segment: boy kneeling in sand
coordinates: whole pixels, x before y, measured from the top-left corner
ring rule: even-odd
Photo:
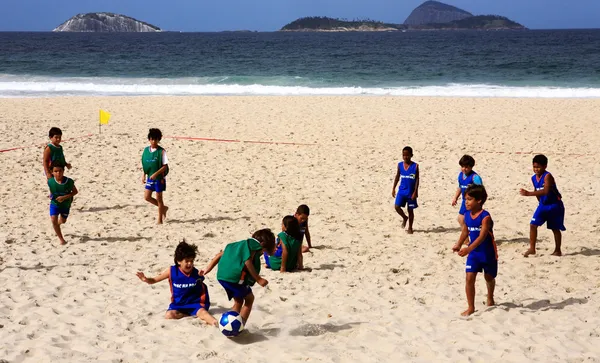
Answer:
[[[477,273],[483,271],[487,287],[487,306],[491,306],[495,305],[494,297],[495,281],[497,274],[498,262],[497,249],[493,234],[493,221],[488,211],[482,209],[483,205],[487,199],[487,194],[485,188],[481,185],[472,184],[467,187],[465,194],[465,203],[467,211],[464,216],[465,216],[461,234],[458,241],[452,248],[453,252],[458,252],[459,256],[463,257],[468,255],[466,263],[466,292],[468,305],[468,309],[461,314],[464,316],[472,315],[475,311],[474,301],[475,299],[475,284]],[[470,242],[467,248],[460,249],[467,238],[470,238]]]

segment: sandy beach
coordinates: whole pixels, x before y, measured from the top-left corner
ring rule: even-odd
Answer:
[[[221,97],[100,97],[0,99],[0,150],[19,148],[0,153],[3,171],[0,241],[0,362],[180,362],[186,360],[216,362],[497,362],[600,362],[600,185],[598,99],[532,99],[369,97]],[[201,268],[228,243],[249,237],[253,231],[267,226],[280,233],[281,219],[303,202],[311,207],[310,230],[315,247],[304,258],[306,271],[287,274],[262,269],[269,286],[254,286],[256,301],[244,335],[232,340],[195,318],[173,321],[162,318],[171,298],[167,281],[149,287],[134,276],[138,270],[152,276],[173,264],[174,247],[183,239],[198,245],[196,267]],[[483,276],[477,277],[476,313],[465,319],[459,315],[466,308],[464,262],[451,248],[458,238],[457,208],[450,205],[457,186],[458,160],[464,153],[471,154],[490,196],[485,206],[493,218],[499,256],[495,307],[486,308]],[[554,244],[551,231],[540,227],[537,257],[522,258],[528,244],[530,219],[538,201],[518,195],[519,188],[531,189],[533,153],[545,153],[566,207],[563,258],[550,257]],[[63,232],[68,245],[59,246],[48,216],[48,192],[40,159],[51,126],[62,127],[64,155],[74,168],[64,174],[74,179],[79,190]],[[165,202],[170,208],[165,225],[156,226],[156,209],[144,201],[140,159],[149,127],[161,128],[170,166]],[[391,193],[396,167],[404,146],[411,145],[422,176],[413,236],[402,231]],[[215,317],[230,309],[230,304],[213,271],[206,279]],[[98,109],[111,112],[112,120],[98,134]],[[173,137],[214,138],[240,142],[177,139]]]

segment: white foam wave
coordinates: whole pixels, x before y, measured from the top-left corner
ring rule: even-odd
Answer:
[[[254,84],[248,85],[232,84],[200,83],[198,79],[167,79],[163,80],[153,79],[101,78],[58,78],[54,79],[29,77],[28,79],[18,79],[14,77],[0,76],[0,97],[44,97],[78,95],[129,95],[133,96],[138,95],[363,95],[386,96],[422,96],[455,97],[508,97],[531,98],[600,98],[600,88],[580,88],[524,86],[519,87],[479,84],[453,84],[430,86],[408,86],[379,88],[361,87],[320,87],[298,86],[281,86]]]

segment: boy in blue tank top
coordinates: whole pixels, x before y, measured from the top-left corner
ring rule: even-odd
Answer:
[[[419,182],[419,173],[418,164],[412,161],[413,151],[411,147],[407,146],[402,149],[402,155],[403,161],[398,163],[397,170],[392,190],[392,195],[395,199],[395,210],[403,218],[402,228],[405,228],[408,220],[408,226],[407,233],[412,234],[413,232],[414,211],[418,206],[417,202]],[[402,209],[402,207],[407,206],[408,217]],[[400,180],[400,185],[396,194],[396,187]]]
[[[473,157],[469,155],[465,155],[459,160],[459,164],[461,167],[461,171],[458,176],[458,188],[452,201],[451,206],[456,206],[459,196],[462,197],[461,206],[459,212],[458,221],[461,228],[464,223],[464,216],[466,212],[465,199],[465,191],[469,184],[483,185],[481,177],[473,170],[475,163],[475,161]]]
[[[148,202],[158,207],[158,217],[157,224],[162,224],[166,216],[168,209],[163,200],[163,193],[166,189],[166,176],[169,170],[168,160],[166,152],[159,144],[162,138],[162,132],[156,128],[150,128],[148,135],[149,145],[144,149],[141,160],[143,169],[142,183],[145,184],[144,199]],[[151,197],[153,192],[156,192],[156,198]]]
[[[533,157],[533,168],[534,174],[531,179],[534,187],[534,191],[528,191],[524,189],[520,189],[520,194],[524,196],[534,196],[538,199],[539,203],[530,223],[530,244],[529,248],[523,255],[525,257],[536,254],[536,247],[538,227],[546,223],[548,229],[551,229],[554,235],[555,243],[555,249],[551,255],[556,256],[562,256],[561,246],[562,240],[562,231],[566,230],[564,223],[565,210],[561,195],[559,192],[552,174],[546,171],[548,160],[546,156],[540,154]]]
[[[473,314],[475,310],[474,299],[475,301],[475,284],[477,273],[484,272],[484,277],[486,281],[487,291],[487,306],[491,306],[495,305],[494,297],[495,281],[497,274],[498,262],[497,249],[493,233],[493,222],[489,212],[483,209],[483,205],[487,199],[487,192],[483,186],[473,184],[468,186],[465,192],[465,201],[467,212],[466,212],[461,234],[457,243],[453,246],[452,250],[462,257],[467,256],[466,265],[466,284],[465,289],[467,297],[468,307],[461,315],[466,316]],[[470,241],[467,248],[461,248],[467,237]]]
[[[165,315],[165,319],[179,319],[189,316],[196,316],[208,324],[213,326],[217,326],[217,321],[208,311],[210,307],[210,300],[206,284],[203,283],[204,279],[203,272],[197,270],[194,266],[194,262],[197,252],[197,246],[186,243],[185,240],[177,245],[174,257],[175,265],[165,269],[162,273],[155,277],[151,278],[145,276],[143,272],[137,272],[137,276],[140,280],[149,284],[154,284],[168,278],[171,291],[171,302]]]

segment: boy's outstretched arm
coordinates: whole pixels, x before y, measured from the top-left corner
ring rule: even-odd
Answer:
[[[392,191],[392,197],[396,198],[396,187],[399,181],[400,177],[400,170],[398,166],[397,171],[394,181]]]
[[[245,261],[245,267],[254,280],[261,286],[264,287],[268,284],[268,281],[260,276],[256,271],[253,265],[252,261],[256,252],[257,251],[253,251],[250,258],[249,259]]]
[[[483,242],[490,232],[492,227],[492,221],[490,215],[484,218],[482,223],[482,227],[478,238],[474,241],[466,248],[458,251],[459,256],[466,256]],[[463,228],[466,229],[466,224]]]
[[[151,278],[146,277],[143,272],[137,272],[136,275],[140,280],[149,284],[154,284],[161,281],[166,279],[169,278],[170,272],[170,268],[166,268],[162,273],[155,277]]]
[[[549,194],[551,190],[551,188],[555,183],[553,176],[551,174],[547,174],[544,181],[544,189],[540,190],[528,191],[524,189],[520,189],[520,194],[524,196],[534,196],[539,197],[544,196]]]
[[[308,247],[311,248],[312,248],[311,238],[308,224],[308,220],[306,226],[305,231],[305,235]]]
[[[303,256],[302,249],[301,247],[298,251],[297,264],[297,269],[301,270],[302,269],[304,268],[303,263]]]
[[[205,270],[201,270],[200,273],[200,275],[205,275],[207,274],[216,266],[223,254],[223,251],[221,251],[210,261]]]
[[[468,237],[468,230],[465,224],[463,224],[460,236],[457,242],[453,247],[452,249],[455,253],[456,252],[460,251],[461,248],[464,243]]]
[[[415,178],[415,188],[411,198],[412,199],[414,200],[418,198],[418,190],[420,182],[419,171],[418,164],[417,166]]]

